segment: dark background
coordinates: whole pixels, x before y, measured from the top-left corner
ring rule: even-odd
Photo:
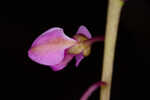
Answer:
[[[55,10],[50,10],[51,14],[45,13],[37,10],[38,13],[31,15],[26,13],[24,10],[20,12],[15,9],[15,12],[10,10],[8,14],[2,14],[0,17],[0,40],[1,70],[2,95],[6,98],[25,99],[35,99],[37,98],[41,100],[78,100],[89,86],[95,82],[99,81],[101,76],[101,70],[103,54],[103,50],[104,46],[103,43],[97,43],[93,45],[92,51],[91,55],[83,60],[78,68],[74,68],[75,60],[71,61],[67,67],[63,70],[59,72],[54,72],[48,67],[43,66],[31,61],[27,56],[27,52],[32,43],[35,38],[48,29],[55,26],[64,28],[65,33],[70,37],[74,35],[80,25],[85,25],[90,31],[93,36],[104,35],[105,31],[106,16],[107,6],[107,1],[103,0],[98,6],[92,7],[91,5],[89,9],[87,9],[82,5],[79,12],[72,11],[65,12],[61,11],[53,13]],[[140,69],[149,66],[149,55],[150,31],[149,27],[150,19],[150,4],[149,0],[129,0],[125,5],[123,9],[120,21],[118,37],[115,58],[113,78],[112,89],[112,93],[111,100],[120,100],[125,99],[130,100],[130,96],[137,90],[132,88],[138,83],[135,80],[137,77],[139,81],[141,81],[140,72],[138,77],[135,73]],[[89,100],[98,100],[99,96],[99,89],[93,93]],[[82,24],[51,24],[54,23],[69,23],[80,23]],[[94,23],[92,24],[84,24],[86,23]],[[121,90],[119,89],[121,84]],[[122,91],[122,94],[119,93]],[[86,6],[87,8],[90,6]]]

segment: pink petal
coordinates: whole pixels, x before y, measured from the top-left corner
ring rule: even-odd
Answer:
[[[94,84],[88,88],[88,89],[83,95],[80,99],[81,100],[88,100],[88,99],[94,91],[102,85],[106,85],[106,83],[104,82],[98,82]]]
[[[49,66],[51,67],[53,71],[58,71],[64,69],[71,60],[73,59],[74,55],[69,54],[65,54],[65,57],[64,58],[60,63],[53,66]]]
[[[36,39],[33,43],[31,47],[28,52],[28,56],[34,61],[40,64],[49,65],[55,65],[59,63],[63,60],[64,56],[64,53],[65,49],[66,49],[74,45],[76,42],[75,40],[70,38],[64,34],[63,29],[59,28],[53,28],[49,29],[49,30],[45,32]]]
[[[82,26],[84,25],[80,26],[76,34],[81,34],[87,37],[88,38],[92,38],[92,36],[88,29],[84,26]]]
[[[84,57],[82,53],[80,53],[80,54],[75,56],[76,60],[76,64],[75,64],[76,66],[77,68],[82,60],[83,58],[84,60]]]

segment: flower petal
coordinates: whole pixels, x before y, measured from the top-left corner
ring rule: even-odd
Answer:
[[[28,52],[28,56],[34,61],[41,64],[48,65],[55,65],[59,63],[63,60],[64,56],[64,53],[65,49],[66,49],[74,45],[76,42],[75,40],[70,38],[64,34],[63,29],[59,28],[53,28],[49,29],[49,30],[45,32],[36,39],[33,43],[31,47]]]
[[[84,25],[80,26],[76,34],[81,34],[85,36],[90,39],[91,37],[92,39],[92,36],[88,29],[84,26],[82,26]]]
[[[83,58],[84,60],[84,57],[82,53],[80,53],[80,54],[75,56],[76,60],[76,64],[75,64],[76,66],[77,68],[82,60]]]
[[[88,29],[84,26],[82,26],[84,25],[80,26],[76,34],[81,34],[85,36],[90,39],[91,37],[92,39],[92,36]],[[76,55],[76,66],[77,68],[82,60],[83,59],[84,59],[83,53],[80,53],[82,54]]]
[[[88,100],[88,99],[94,91],[102,85],[106,85],[106,83],[104,82],[97,82],[95,83],[88,88],[88,89],[83,95],[80,99],[81,100]]]
[[[58,71],[64,69],[71,60],[73,59],[74,55],[69,54],[65,54],[65,57],[64,58],[60,63],[53,66],[49,66],[51,67],[53,71]]]

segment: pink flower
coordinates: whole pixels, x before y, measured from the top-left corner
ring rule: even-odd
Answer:
[[[31,47],[28,52],[28,54],[29,58],[38,63],[44,65],[46,65],[52,68],[53,71],[57,71],[61,70],[67,66],[67,65],[73,58],[74,56],[76,59],[76,67],[79,65],[82,59],[90,54],[91,45],[93,41],[97,41],[97,39],[91,39],[92,37],[90,33],[86,27],[85,26],[81,26],[78,30],[76,34],[73,38],[66,36],[62,28],[56,27],[50,29],[39,36],[33,43]],[[103,38],[101,38],[101,41],[103,41]],[[90,40],[91,42],[87,41]]]

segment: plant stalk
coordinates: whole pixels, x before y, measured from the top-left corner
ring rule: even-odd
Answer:
[[[117,36],[118,27],[120,18],[121,10],[122,7],[124,2],[120,0],[108,0],[108,7],[107,18],[106,31],[104,45],[104,56],[103,60],[102,75],[102,80],[104,83],[105,81],[107,85],[106,86],[102,86],[100,92],[100,100],[110,100],[111,91],[112,77],[113,73],[113,69],[114,59],[115,51]]]

